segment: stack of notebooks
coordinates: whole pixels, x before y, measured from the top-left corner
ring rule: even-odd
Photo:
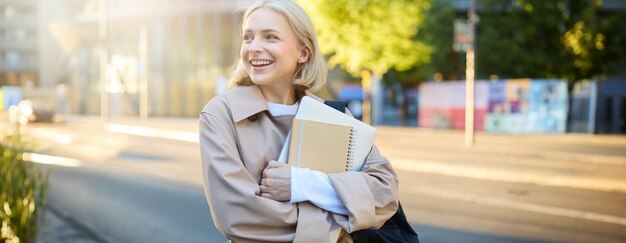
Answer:
[[[278,161],[285,162],[293,166],[304,167],[328,173],[334,173],[348,171],[360,171],[371,149],[376,132],[375,128],[364,123],[352,117],[309,97],[305,96],[300,100],[300,105],[293,122],[292,128],[282,149]]]

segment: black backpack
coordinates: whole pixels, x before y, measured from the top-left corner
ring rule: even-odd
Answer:
[[[381,228],[377,229],[366,229],[353,232],[350,234],[354,240],[355,243],[391,243],[402,242],[419,243],[419,239],[417,233],[412,228],[408,222],[402,208],[401,204],[399,203],[397,211],[391,218],[387,220]],[[344,113],[345,113],[346,101],[332,100],[330,101],[325,101],[324,103],[329,106]]]

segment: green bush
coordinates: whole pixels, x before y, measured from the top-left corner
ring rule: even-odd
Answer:
[[[21,140],[19,136],[3,136],[0,141],[0,240],[6,242],[34,242],[37,234],[38,224],[43,217],[46,204],[46,199],[45,195],[48,182],[48,173],[33,164],[22,159],[23,153],[29,151],[29,146]]]

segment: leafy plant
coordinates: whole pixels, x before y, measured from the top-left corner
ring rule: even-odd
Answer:
[[[37,235],[39,223],[43,217],[46,205],[46,197],[45,197],[49,174],[41,168],[23,160],[24,153],[30,150],[28,145],[19,136],[11,135],[5,135],[0,141],[0,241],[9,242],[33,242]]]

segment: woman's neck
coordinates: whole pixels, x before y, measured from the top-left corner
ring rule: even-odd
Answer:
[[[296,101],[296,94],[295,90],[293,86],[290,85],[286,87],[279,87],[275,86],[269,87],[263,86],[259,86],[262,93],[264,95],[268,102],[280,104],[293,105]]]

